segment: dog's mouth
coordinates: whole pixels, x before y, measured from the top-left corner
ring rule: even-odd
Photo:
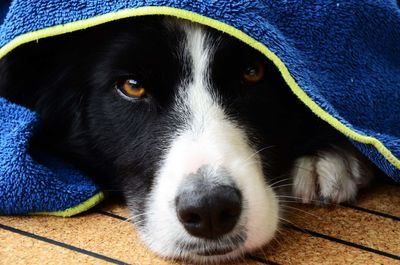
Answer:
[[[228,248],[210,249],[198,251],[196,254],[200,256],[213,256],[224,255],[229,253],[235,250],[234,248],[230,248],[230,247]]]
[[[245,241],[245,235],[237,236],[226,237],[222,239],[216,240],[205,240],[199,241],[195,243],[186,243],[182,242],[178,244],[179,249],[186,253],[190,256],[199,256],[203,258],[219,258],[223,259],[224,255],[225,256],[237,255],[234,253],[240,253]]]

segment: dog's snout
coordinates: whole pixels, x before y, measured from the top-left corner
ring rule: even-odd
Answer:
[[[235,226],[240,216],[242,204],[240,191],[232,186],[220,185],[208,190],[197,189],[195,190],[186,190],[176,197],[176,210],[178,218],[187,232],[194,236],[202,238],[213,239],[217,238],[231,231]]]

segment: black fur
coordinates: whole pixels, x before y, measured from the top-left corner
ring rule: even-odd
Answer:
[[[187,67],[188,59],[177,51],[181,37],[179,31],[172,35],[162,25],[160,17],[147,17],[117,21],[85,30],[26,44],[13,51],[0,61],[0,96],[39,112],[43,124],[43,130],[34,140],[33,144],[57,153],[81,168],[107,189],[123,190],[126,196],[135,198],[136,207],[143,207],[144,196],[150,188],[158,162],[169,143],[169,137],[181,124],[171,108],[171,101],[177,91],[177,86],[182,79],[191,75]],[[273,147],[261,152],[269,176],[278,177],[286,174],[295,159],[303,155],[311,154],[328,147],[330,143],[345,142],[344,138],[310,112],[292,93],[275,67],[261,54],[235,39],[210,29],[211,36],[220,42],[212,66],[212,79],[219,95],[231,118],[236,119],[250,136],[256,150],[269,145]],[[127,78],[136,78],[149,90],[149,96],[143,100],[132,102],[123,99],[116,93],[115,84]],[[245,83],[242,77],[243,70],[257,62],[264,64],[267,68],[264,80],[256,84]]]

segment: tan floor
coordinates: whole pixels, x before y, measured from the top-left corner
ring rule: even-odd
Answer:
[[[260,252],[249,256],[236,264],[364,264],[400,264],[400,186],[378,185],[371,190],[361,195],[357,204],[326,208],[303,205],[291,205],[287,210],[291,212],[289,218],[291,224],[282,225],[279,234],[271,244]],[[125,206],[113,205],[103,205],[101,208],[74,218],[43,217],[38,216],[26,217],[0,217],[0,264],[183,264],[185,263],[162,260],[150,253],[139,241],[132,225],[123,219],[129,216]]]

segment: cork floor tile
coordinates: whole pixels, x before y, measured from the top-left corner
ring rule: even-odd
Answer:
[[[367,190],[361,193],[357,201],[357,206],[363,207],[367,209],[372,209],[384,213],[390,214],[394,216],[400,217],[400,185],[376,184],[375,183],[374,187]]]
[[[87,255],[81,254],[69,249],[35,239],[8,231],[4,230],[0,230],[0,264],[12,264],[16,265],[37,264],[97,264],[101,265],[110,263]]]
[[[328,264],[326,265],[341,264],[379,264],[392,265],[399,264],[399,261],[369,252],[349,247],[345,245],[315,237],[312,236],[305,233],[283,229],[278,237],[276,242],[265,248],[262,254],[268,259],[280,264],[290,265],[305,264],[309,265],[316,264]]]
[[[288,224],[282,226],[275,240],[261,251],[236,264],[277,264],[281,265],[302,264],[400,264],[400,186],[384,185],[377,186],[361,195],[356,205],[346,205],[324,208],[305,205],[291,205],[291,215],[284,218],[291,220]],[[0,264],[161,264],[185,264],[184,262],[164,260],[157,257],[147,250],[140,241],[132,224],[123,220],[130,216],[126,206],[107,203],[92,211],[74,218],[66,218],[35,216],[19,217],[0,217]]]
[[[361,212],[348,208],[342,207],[338,207],[334,210],[301,205],[296,207],[310,214],[299,212],[287,218],[298,227],[310,230],[351,242],[357,243],[375,249],[395,254],[400,255],[400,222],[387,218]]]
[[[185,264],[181,262],[166,261],[155,256],[144,247],[138,238],[133,226],[129,223],[105,215],[93,213],[72,218],[45,217],[41,216],[23,217],[0,217],[0,224],[36,235],[43,236],[52,240],[90,251],[115,260],[118,265],[118,262],[132,264]],[[259,263],[255,261],[247,260],[245,262],[236,264],[245,264],[254,265]],[[11,259],[12,252],[8,252],[8,259]],[[16,251],[22,251],[15,243]],[[72,264],[67,262],[63,264]]]

